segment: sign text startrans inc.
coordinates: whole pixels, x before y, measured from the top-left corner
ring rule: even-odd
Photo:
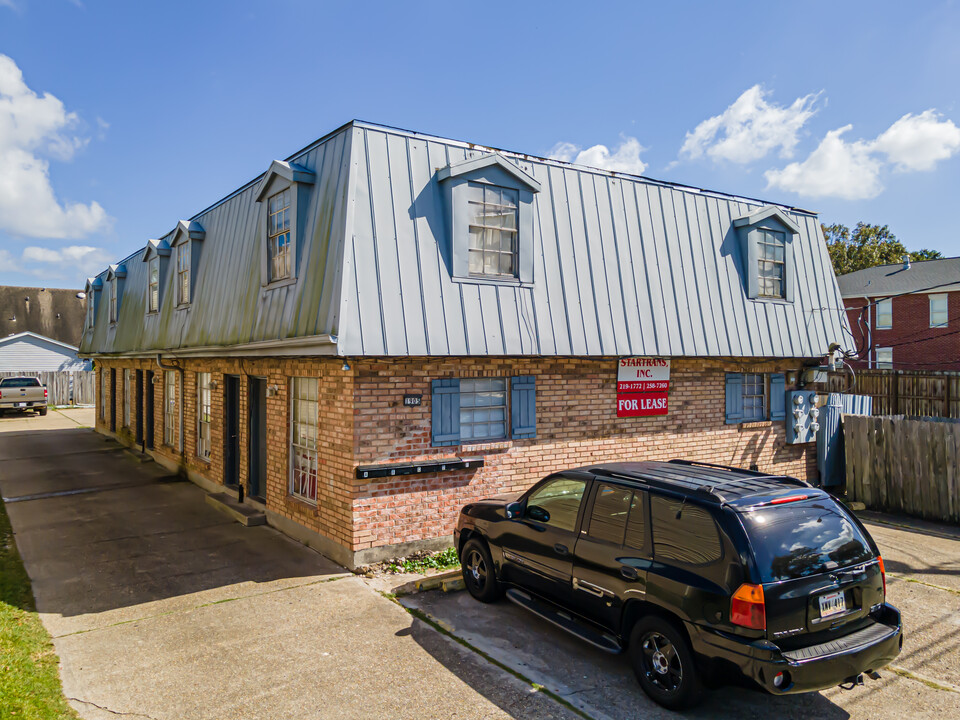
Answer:
[[[617,399],[617,417],[626,417],[662,415],[668,414],[668,400],[670,365],[670,360],[661,358],[633,357],[620,359],[618,366]]]

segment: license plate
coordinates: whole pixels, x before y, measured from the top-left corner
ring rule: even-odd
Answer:
[[[16,404],[17,407],[26,407],[27,405],[27,403],[25,402],[21,402]]]
[[[843,590],[830,594],[819,596],[820,617],[823,618],[828,617],[842,613],[846,611],[845,598]]]

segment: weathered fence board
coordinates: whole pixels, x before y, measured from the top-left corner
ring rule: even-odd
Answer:
[[[909,418],[901,416],[876,417],[843,415],[843,426],[848,497],[873,509],[896,511],[931,519],[960,522],[960,422],[931,418]]]
[[[849,374],[842,372],[830,372],[827,385],[830,392],[854,393],[873,397],[873,414],[878,415],[902,415],[920,417],[960,418],[960,372],[935,372],[873,369],[856,371],[856,385],[852,388]]]
[[[93,371],[82,371],[72,372],[0,372],[0,377],[25,376],[37,377],[48,388],[48,401],[50,405],[94,405],[96,396],[95,375]]]

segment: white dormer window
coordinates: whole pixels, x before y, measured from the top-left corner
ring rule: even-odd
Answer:
[[[446,258],[452,280],[464,282],[530,285],[534,280],[534,199],[542,186],[522,164],[493,151],[442,167],[436,174],[444,199],[448,233]]]
[[[267,246],[269,273],[269,282],[291,278],[291,255],[290,188],[268,198],[268,217]]]
[[[93,329],[95,317],[94,306],[94,299],[92,290],[88,290],[86,294],[86,327],[89,329]]]
[[[189,304],[191,295],[190,276],[191,268],[190,245],[190,241],[186,241],[176,246],[177,288],[177,304],[182,305]]]
[[[469,232],[469,273],[473,276],[500,278],[516,278],[518,262],[518,216],[519,194],[517,190],[490,185],[470,182],[468,186],[468,208],[470,213]]]
[[[150,259],[148,263],[148,312],[158,312],[160,303],[160,258],[155,256]]]
[[[765,229],[760,231],[759,238],[758,267],[759,295],[765,297],[781,298],[785,297],[785,259],[786,239],[784,233]]]
[[[113,279],[110,283],[109,314],[109,321],[116,324],[118,316],[117,289],[117,280]]]

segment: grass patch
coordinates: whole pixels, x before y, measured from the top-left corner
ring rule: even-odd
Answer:
[[[30,581],[17,551],[11,526],[3,502],[0,498],[0,718],[17,718],[41,720],[59,718],[78,718],[63,696],[58,671],[58,660],[50,638],[36,613]]]
[[[447,570],[459,567],[460,563],[455,548],[451,547],[441,551],[403,558],[385,563],[386,571],[394,573],[424,573],[429,570]]]

